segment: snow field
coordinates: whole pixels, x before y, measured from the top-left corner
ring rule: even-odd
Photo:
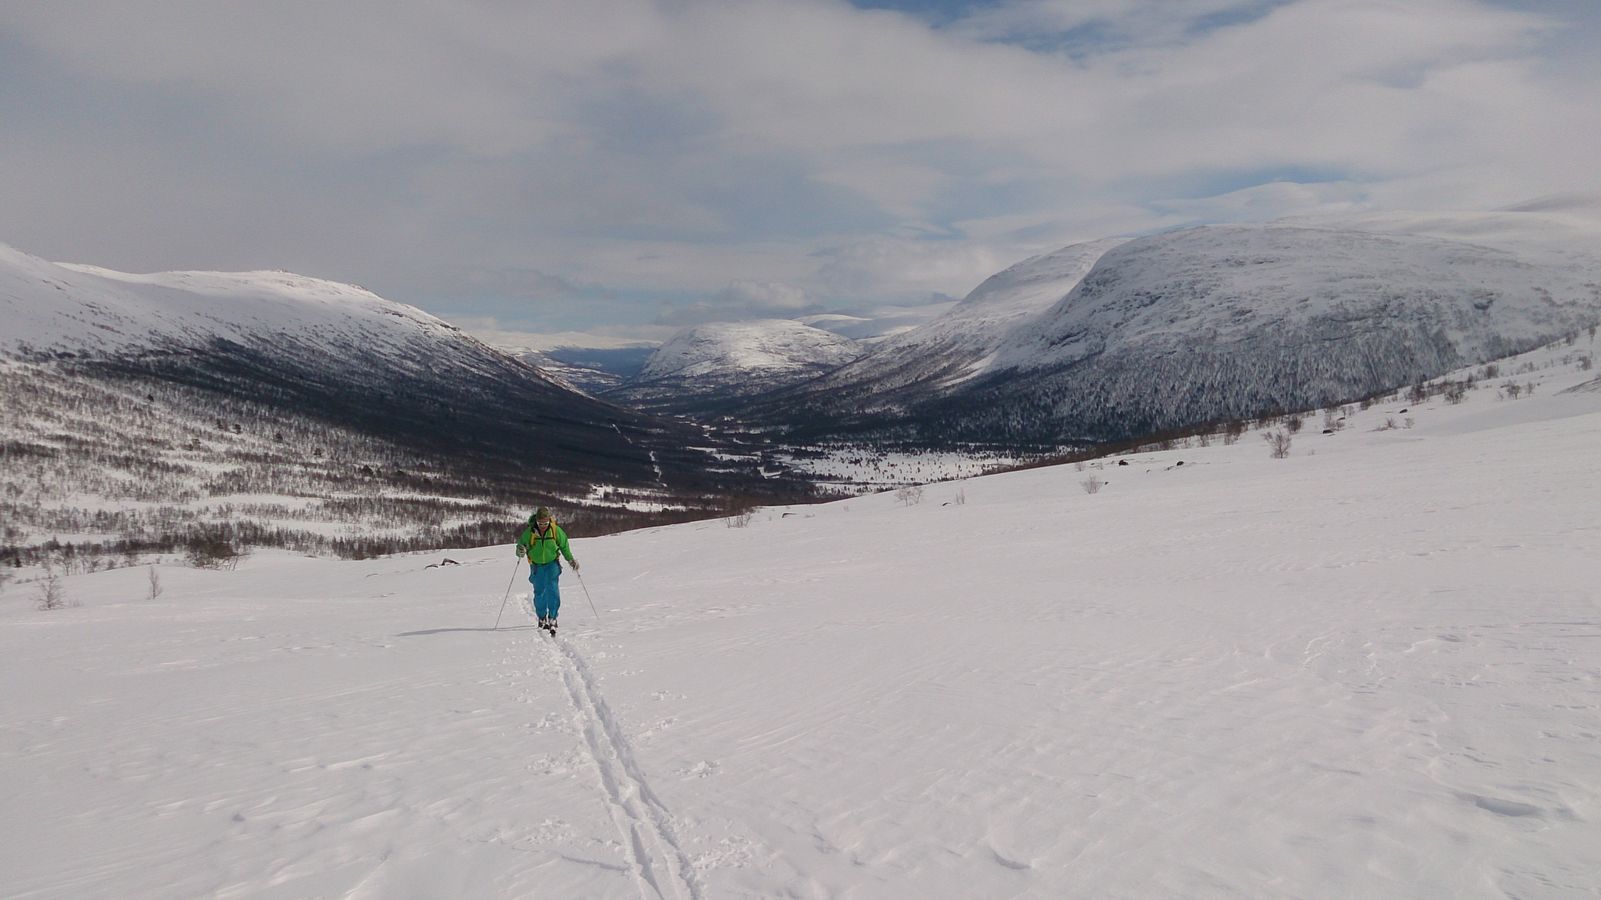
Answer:
[[[164,594],[146,601],[143,568],[66,578],[76,609],[35,611],[28,585],[7,585],[0,603],[0,894],[9,897],[1396,897],[1573,897],[1601,893],[1601,485],[1595,477],[1601,394],[1559,394],[1595,374],[1558,363],[1560,348],[1531,355],[1536,396],[1497,402],[1493,383],[1460,404],[1380,404],[1325,436],[1310,417],[1287,459],[1273,460],[1260,438],[1140,455],[1087,472],[1068,465],[930,486],[917,506],[889,494],[757,514],[745,529],[706,522],[573,542],[601,620],[569,571],[558,642],[524,625],[525,569],[517,572],[503,630],[490,631],[514,562],[508,546],[447,553],[465,565],[424,570],[440,553],[343,563],[258,552],[233,573],[163,568]],[[1415,428],[1375,431],[1405,405]],[[1089,473],[1108,483],[1093,496],[1080,487]]]

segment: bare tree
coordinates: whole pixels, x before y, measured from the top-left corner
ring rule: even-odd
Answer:
[[[1264,440],[1269,444],[1272,458],[1279,459],[1286,458],[1289,454],[1292,441],[1290,434],[1280,431],[1275,431],[1263,435]]]
[[[66,607],[68,603],[60,582],[60,576],[53,561],[47,560],[44,569],[44,575],[39,584],[38,595],[38,609],[43,610],[53,610]]]
[[[147,599],[152,601],[158,598],[164,590],[160,580],[159,574],[153,565],[148,568],[148,582]]]
[[[1095,494],[1099,492],[1105,484],[1098,477],[1092,476],[1080,482],[1082,489],[1088,494]]]
[[[895,495],[900,502],[905,506],[917,505],[923,500],[923,488],[919,485],[906,485],[896,490]]]

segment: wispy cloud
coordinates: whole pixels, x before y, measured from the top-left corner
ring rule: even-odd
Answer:
[[[155,5],[59,0],[0,6],[0,239],[43,254],[130,268],[279,266],[360,282],[392,297],[455,315],[494,315],[521,328],[623,324],[929,301],[963,293],[1003,265],[1070,241],[1179,224],[1334,210],[1489,207],[1598,185],[1601,14],[1566,0],[1036,0],[863,9],[834,0],[386,3],[370,0],[317,4],[192,0]]]

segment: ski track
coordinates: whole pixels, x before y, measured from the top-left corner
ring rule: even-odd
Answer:
[[[628,742],[599,689],[592,670],[574,647],[562,638],[540,636],[537,640],[550,642],[546,668],[558,671],[574,710],[575,720],[582,734],[587,753],[596,770],[614,824],[633,859],[633,872],[642,897],[681,900],[703,900],[704,895],[692,864],[675,835],[670,812],[652,790]]]

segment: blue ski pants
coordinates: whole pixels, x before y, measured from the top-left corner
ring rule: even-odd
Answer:
[[[560,562],[553,561],[545,564],[531,564],[529,578],[533,588],[532,602],[536,616],[541,619],[557,617],[561,602],[559,588],[559,579],[561,572]]]

